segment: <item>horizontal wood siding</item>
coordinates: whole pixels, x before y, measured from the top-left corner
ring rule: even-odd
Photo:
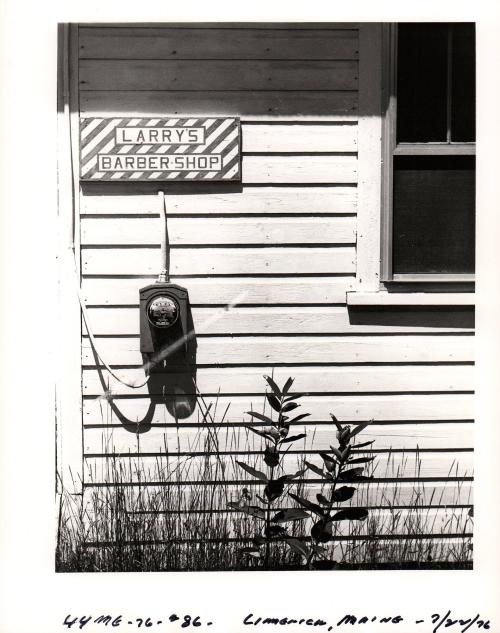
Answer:
[[[190,277],[189,280],[173,278],[173,282],[182,283],[188,288],[191,305],[228,305],[238,296],[238,305],[267,304],[293,304],[304,305],[345,303],[346,291],[353,289],[354,279],[350,274],[336,277],[274,277],[270,276],[255,278],[212,278],[208,284],[205,278]],[[81,281],[85,300],[88,305],[138,305],[138,289],[155,281],[156,277],[151,276],[140,279],[134,278],[119,278],[87,277]],[[348,316],[344,310],[346,320]]]
[[[111,428],[93,427],[85,429],[84,450],[86,454],[100,455],[109,453],[122,454],[138,454],[145,453],[160,454],[166,451],[173,454],[179,452],[187,454],[204,453],[210,441],[211,430],[185,429],[180,437],[175,429],[154,427],[146,433],[135,435],[118,425]],[[405,450],[414,451],[417,446],[420,450],[431,449],[468,449],[472,443],[472,423],[457,423],[456,427],[460,432],[450,438],[448,424],[438,423],[432,425],[424,424],[407,424],[377,425],[373,423],[363,436],[365,441],[374,440],[377,450]],[[261,443],[243,427],[220,433],[218,447],[221,453],[235,453],[235,446],[242,452],[260,452]],[[330,425],[300,425],[301,429],[315,436],[314,440],[298,442],[290,452],[298,451],[313,455],[320,450],[328,450],[335,439],[335,434]]]
[[[80,26],[80,116],[231,115],[242,117],[242,184],[169,185],[166,194],[172,281],[188,288],[197,338],[196,381],[199,405],[189,417],[175,421],[165,404],[178,398],[172,388],[154,382],[132,390],[112,377],[95,357],[85,327],[82,341],[83,439],[85,496],[117,485],[117,468],[131,486],[131,500],[141,476],[144,491],[162,496],[168,486],[180,484],[168,475],[177,466],[183,469],[183,482],[199,481],[203,459],[216,459],[211,441],[214,428],[219,436],[219,457],[225,464],[228,490],[237,498],[242,485],[259,488],[233,461],[242,457],[257,465],[259,444],[243,425],[250,422],[249,410],[262,411],[265,404],[264,374],[273,374],[279,384],[293,375],[295,389],[303,394],[302,409],[311,415],[293,428],[308,435],[287,454],[285,468],[294,469],[302,457],[319,464],[317,452],[335,441],[330,414],[345,422],[374,421],[362,436],[373,443],[375,483],[360,485],[358,502],[379,510],[389,531],[391,507],[413,506],[417,489],[422,505],[436,506],[420,517],[424,533],[447,555],[446,542],[462,539],[471,528],[467,511],[472,502],[474,353],[472,332],[467,321],[436,319],[432,310],[415,317],[372,311],[372,319],[359,319],[346,304],[346,292],[355,289],[357,228],[359,39],[357,25],[222,25]],[[161,207],[157,193],[162,183],[95,183],[82,183],[80,204],[82,293],[99,354],[124,380],[139,385],[145,381],[139,342],[138,289],[153,282],[160,268]],[[312,498],[320,489],[312,471],[307,471],[304,494]],[[209,433],[200,421],[212,402],[215,426]],[[187,398],[197,396],[192,381],[185,389]],[[451,515],[457,524],[443,537]],[[396,530],[392,538],[405,537]]]
[[[456,538],[470,533],[472,527],[467,508],[453,509],[439,508],[440,509],[398,510],[401,527],[412,520],[418,523],[425,536],[435,535],[439,536],[449,531],[449,525],[452,520],[454,522],[452,536]],[[203,515],[196,513],[171,515],[158,513],[154,518],[154,529],[156,533],[164,533],[166,538],[176,529],[180,532],[182,528],[182,523],[200,521]],[[380,532],[385,537],[401,536],[402,529],[398,531],[394,530],[394,511],[380,510],[372,511],[372,521],[376,518]],[[225,533],[227,540],[232,539],[242,542],[241,531],[237,526],[232,524],[231,520],[236,513],[218,513],[219,519],[228,519],[227,531]],[[346,522],[339,522],[335,530],[336,539],[346,539],[352,535],[352,525]],[[358,540],[369,535],[369,522],[365,521],[356,526],[356,536]],[[302,525],[304,531],[309,532],[313,524],[312,520],[305,520]],[[144,538],[150,541],[154,540],[153,530],[149,530]],[[187,542],[202,539],[202,536],[187,536]],[[148,518],[151,523],[151,516],[142,517],[142,521]],[[89,519],[92,520],[93,515],[89,513]]]
[[[413,505],[417,494],[421,502],[419,507],[445,507],[470,506],[473,501],[473,482],[469,479],[462,482],[458,487],[456,481],[411,482],[378,478],[378,481],[360,482],[357,490],[358,502],[372,508],[388,508],[401,509]],[[181,486],[184,495],[186,512],[202,512],[203,508],[191,489],[174,482],[168,485],[160,485],[151,481],[148,485],[140,486],[132,485],[127,487],[127,510],[132,511],[137,507],[137,497],[149,498],[153,501],[151,515],[157,512],[169,512],[168,504],[162,502],[162,498]],[[321,483],[303,483],[303,496],[315,502],[316,493],[321,492]],[[87,500],[101,488],[110,493],[114,487],[88,484],[84,491],[84,496]],[[227,488],[229,499],[238,499],[240,483],[228,483]],[[251,482],[248,490],[253,494],[260,494],[264,484]],[[278,508],[293,507],[293,501],[287,496],[279,501]],[[220,504],[219,512],[229,510],[225,504]]]
[[[275,90],[279,91],[294,90],[328,90],[333,91],[357,89],[357,61],[296,61],[228,60],[221,61],[207,60],[128,60],[82,60],[80,64],[80,85],[82,91],[113,90],[131,90],[135,91],[154,90],[166,91],[171,90],[223,91],[227,90],[244,91]]]
[[[331,412],[341,421],[358,423],[367,420],[403,422],[415,420],[430,422],[471,420],[473,416],[473,397],[469,394],[458,393],[430,394],[378,394],[368,395],[348,394],[338,395],[334,393],[327,395],[316,395],[308,397],[303,410],[310,413],[310,420],[331,423]],[[152,424],[175,425],[177,419],[163,406],[162,394],[157,394],[155,407],[150,411],[150,398],[146,392],[131,396],[128,389],[128,397],[120,398],[120,389],[115,393],[112,380],[105,375],[101,387],[101,396],[98,400],[93,396],[83,402],[84,424],[113,424],[119,416],[131,432],[149,427],[147,422],[141,426],[141,421],[150,419]],[[207,402],[217,406],[216,422],[223,419],[225,423],[234,425],[249,421],[248,410],[262,411],[265,405],[264,398],[246,395],[217,396],[213,394]],[[183,420],[183,424],[199,425],[203,418],[204,408],[196,410],[192,416]],[[449,429],[450,443],[453,444],[455,435],[460,432],[459,427],[451,425]],[[164,397],[175,402],[176,398],[167,392]],[[129,380],[134,377],[133,373],[121,372],[123,376],[129,376]]]
[[[105,459],[91,457],[85,458],[85,466],[91,474],[90,482],[94,484],[107,483],[158,481],[168,472],[176,473],[183,467],[182,476],[184,482],[196,481],[206,464],[205,456],[163,456],[145,454],[138,457],[123,455]],[[445,479],[457,466],[457,453],[440,451],[439,452],[414,454],[392,454],[393,477],[408,479],[423,478]],[[244,486],[254,479],[245,473],[230,459],[225,459],[225,476],[227,481],[241,481]],[[473,465],[472,452],[460,453],[460,461],[457,472],[462,477],[472,474]],[[287,453],[282,462],[285,473],[296,472],[302,463],[297,455]],[[321,457],[315,453],[307,457],[310,462],[320,468],[323,463]],[[210,459],[215,463],[219,460],[215,456]],[[311,474],[311,479],[319,479]],[[171,479],[175,482],[175,473]],[[381,458],[381,462],[388,461]],[[218,483],[215,479],[211,483]]]
[[[310,249],[305,247],[262,247],[192,248],[186,248],[175,252],[175,256],[171,256],[171,274],[176,275],[212,275],[293,274],[331,274],[332,270],[344,275],[355,272],[355,246],[346,246]],[[160,249],[156,247],[99,249],[90,247],[82,249],[82,270],[84,275],[149,275],[159,272]],[[313,250],[314,258],[310,257]]]
[[[199,307],[192,310],[195,331],[197,335],[223,334],[324,334],[387,333],[387,327],[367,325],[351,325],[343,307],[249,307],[245,308],[224,306],[217,308]],[[431,344],[431,338],[389,338],[360,341],[354,340],[354,347],[373,349],[378,358],[386,359],[391,349],[395,345],[402,355],[401,360],[421,360],[425,359],[449,361],[458,360],[469,360],[472,341],[470,336],[458,336],[432,342],[433,349],[422,349],[423,344]],[[133,335],[138,329],[138,310],[136,306],[121,308],[89,308],[90,322],[94,332],[107,335]],[[342,341],[337,341],[338,353],[342,354]],[[239,303],[239,293],[232,300]],[[390,349],[378,350],[376,346],[385,348],[386,344]],[[345,345],[352,343],[354,339],[348,338]],[[361,352],[356,351],[352,353],[358,357]],[[418,351],[416,356],[412,350]]]
[[[274,368],[274,379],[283,384],[291,373],[295,379],[294,386],[300,393],[315,394],[333,393],[406,392],[439,392],[472,391],[474,387],[473,366],[460,364],[446,365],[434,365],[430,364],[406,366],[383,365],[369,366],[371,365],[333,366],[327,364],[320,369],[301,365]],[[199,367],[197,374],[197,387],[203,393],[215,396],[223,386],[225,394],[262,394],[264,384],[261,375],[272,368],[250,368],[242,366],[229,368],[211,367]],[[85,395],[98,396],[103,393],[98,368],[86,365],[83,372],[83,387]],[[130,390],[109,376],[110,388],[114,394],[128,395]],[[125,374],[139,383],[142,376],[143,368],[131,367],[129,362]],[[84,363],[94,361],[90,356],[84,355]],[[145,394],[149,391],[145,389],[133,392]],[[116,360],[128,360],[117,356]],[[107,354],[113,353],[108,347]],[[137,354],[136,361],[141,358]],[[118,375],[122,371],[117,369]]]
[[[282,60],[294,60],[298,58],[310,60],[355,60],[359,57],[357,29],[352,27],[345,29],[332,28],[316,29],[294,29],[291,36],[290,29],[281,30],[274,28],[212,28],[208,30],[197,28],[141,28],[133,27],[125,28],[87,27],[80,28],[80,59],[100,59],[141,60],[145,59],[178,60],[199,60],[200,50],[200,38],[203,38],[203,51],[206,59],[219,60],[261,60],[265,59]]]
[[[166,202],[168,216],[185,215],[212,215],[216,216],[247,215],[285,214],[289,216],[348,214],[356,213],[356,191],[355,187],[329,186],[288,187],[284,185],[279,187],[255,187],[243,186],[241,191],[233,192],[221,189],[217,192],[209,191],[200,192],[195,189],[183,190],[182,195],[174,191],[168,195]],[[149,195],[139,195],[136,190],[142,187],[138,182],[131,191],[124,191],[123,187],[112,189],[112,183],[93,183],[85,189],[87,193],[82,200],[82,214],[119,216],[132,214],[137,215],[158,214],[162,212],[157,196],[151,195],[151,186],[148,182]]]
[[[170,247],[194,245],[198,246],[233,245],[247,245],[270,246],[282,244],[353,244],[356,238],[355,233],[356,226],[355,217],[341,217],[322,218],[257,218],[225,218],[223,223],[217,218],[172,218],[168,225]],[[118,221],[114,218],[82,218],[82,245],[106,245],[110,246],[133,245],[159,246],[162,232],[162,221],[153,215],[145,218],[123,218]]]
[[[214,114],[231,116],[236,114],[258,120],[266,120],[278,116],[288,117],[293,116],[302,117],[302,113],[307,112],[310,118],[323,117],[330,120],[338,120],[346,115],[354,116],[357,111],[357,92],[345,90],[336,92],[311,90],[306,92],[298,90],[292,91],[267,90],[242,92],[217,90],[196,93],[196,99],[190,91],[140,91],[124,90],[116,91],[83,91],[80,96],[81,112],[85,115],[115,115],[160,116],[181,114],[198,115]]]
[[[469,336],[401,336],[395,335],[371,337],[345,336],[333,337],[314,336],[300,337],[275,336],[268,338],[257,336],[222,337],[216,336],[202,337],[198,342],[198,365],[251,364],[296,364],[303,363],[314,364],[415,363],[444,363],[471,362],[473,342]],[[116,354],[115,359],[119,365],[140,365],[139,342],[138,338],[121,337],[117,338],[99,338],[99,347],[103,354]],[[83,341],[83,352],[85,360],[92,358],[89,342],[85,337]]]

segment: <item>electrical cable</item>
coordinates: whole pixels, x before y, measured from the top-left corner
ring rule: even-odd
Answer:
[[[145,380],[139,384],[129,382],[119,377],[104,359],[99,352],[96,345],[95,338],[90,325],[90,322],[81,287],[77,282],[76,286],[80,307],[82,315],[91,345],[93,351],[101,363],[112,376],[116,380],[125,386],[135,389],[143,387],[148,383],[151,374],[149,374]],[[78,273],[76,262],[76,255],[73,248],[75,278],[78,282]]]
[[[73,255],[75,277],[77,281],[76,287],[82,315],[93,351],[99,360],[109,373],[120,383],[130,388],[135,389],[144,387],[149,381],[151,374],[149,373],[146,379],[142,382],[138,384],[126,381],[118,376],[111,368],[98,351],[87,310],[79,280],[75,249],[74,244],[72,249]],[[163,225],[161,244],[161,263],[163,267],[158,277],[158,281],[168,282],[170,280],[169,267],[169,246],[167,216],[166,203],[164,192],[160,191],[158,195],[161,201]]]
[[[79,282],[77,285],[77,292],[83,318],[91,344],[93,350],[99,360],[109,373],[120,383],[130,388],[136,389],[145,386],[149,381],[151,374],[149,373],[146,379],[142,382],[138,384],[129,382],[119,377],[106,362],[98,351],[93,333],[91,328],[87,310]],[[170,282],[170,264],[169,245],[167,215],[166,202],[164,191],[159,191],[158,195],[161,201],[163,225],[161,244],[161,254],[160,256],[162,268],[158,278],[158,282]],[[77,280],[79,278],[78,273],[75,250],[73,245],[74,269]],[[143,369],[147,368],[143,364]],[[148,365],[155,364],[150,362]]]

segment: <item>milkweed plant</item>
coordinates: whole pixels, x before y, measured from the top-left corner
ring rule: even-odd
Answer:
[[[268,426],[260,428],[247,424],[248,429],[264,439],[262,459],[267,467],[266,473],[236,459],[240,468],[257,480],[265,484],[263,495],[255,495],[259,505],[252,504],[249,490],[244,488],[240,500],[231,502],[227,505],[261,521],[261,530],[252,537],[252,545],[240,549],[241,553],[257,560],[265,570],[269,567],[271,543],[283,540],[291,550],[305,559],[305,566],[311,569],[335,567],[336,563],[329,559],[329,551],[325,544],[332,540],[334,524],[341,521],[362,521],[368,517],[368,509],[360,507],[348,507],[340,510],[338,505],[351,500],[357,489],[345,483],[366,481],[372,478],[363,474],[365,465],[373,461],[374,457],[360,456],[354,451],[371,445],[373,441],[356,444],[352,441],[372,421],[353,426],[340,424],[334,415],[330,414],[336,428],[337,446],[330,445],[331,450],[318,453],[324,462],[322,468],[304,459],[304,468],[290,474],[283,474],[283,459],[291,444],[306,437],[306,433],[289,435],[290,425],[308,417],[309,413],[292,414],[300,405],[297,401],[303,394],[290,394],[293,378],[288,378],[281,389],[270,376],[263,376],[271,390],[265,395],[273,411],[277,414],[274,418],[256,411],[249,411],[248,415]],[[317,494],[315,503],[296,493],[287,493],[298,505],[294,508],[277,510],[285,495],[285,488],[302,477],[309,469],[322,479],[322,492]],[[290,523],[307,519],[313,524],[308,535],[303,540],[290,533]]]
[[[370,447],[373,441],[354,444],[353,439],[373,421],[365,422],[354,427],[340,424],[334,415],[330,414],[337,430],[336,434],[337,446],[330,445],[331,450],[319,453],[323,461],[322,468],[305,460],[306,467],[319,476],[323,483],[322,492],[316,495],[317,503],[290,492],[289,496],[305,509],[312,522],[309,538],[305,541],[294,538],[286,538],[289,547],[305,559],[307,567],[311,569],[327,569],[335,567],[337,563],[329,559],[329,549],[324,545],[333,539],[334,526],[342,521],[364,521],[368,515],[367,507],[349,507],[339,510],[339,505],[350,500],[356,492],[356,487],[345,485],[345,483],[369,481],[371,476],[363,475],[365,465],[373,461],[374,457],[358,456],[353,450]]]
[[[250,410],[247,414],[267,425],[262,428],[247,425],[248,429],[264,439],[263,452],[263,460],[267,468],[267,473],[263,472],[241,461],[235,461],[239,466],[255,479],[265,484],[263,495],[256,495],[259,505],[250,505],[251,498],[246,488],[239,501],[228,503],[229,507],[261,520],[261,531],[253,536],[251,546],[239,549],[241,553],[259,561],[264,569],[269,568],[271,543],[275,541],[281,541],[289,537],[289,523],[308,518],[308,512],[301,508],[276,509],[285,492],[285,487],[295,480],[303,476],[307,469],[300,470],[290,474],[277,474],[283,472],[283,458],[291,444],[306,437],[305,433],[289,435],[290,426],[310,415],[306,412],[293,416],[293,412],[301,405],[295,401],[300,398],[301,394],[290,395],[289,391],[293,383],[293,378],[288,378],[281,389],[270,376],[263,376],[271,389],[266,395],[267,401],[276,414],[275,419],[265,414]]]

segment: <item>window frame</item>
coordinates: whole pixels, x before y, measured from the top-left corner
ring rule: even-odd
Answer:
[[[474,282],[476,275],[468,273],[412,273],[396,274],[392,270],[393,220],[393,158],[398,155],[415,156],[443,156],[476,155],[476,142],[456,143],[449,141],[441,143],[396,143],[397,107],[397,49],[398,25],[394,23],[384,23],[382,33],[382,103],[386,106],[382,110],[381,158],[382,162],[381,195],[381,260],[380,281],[385,284],[398,283],[431,282]]]

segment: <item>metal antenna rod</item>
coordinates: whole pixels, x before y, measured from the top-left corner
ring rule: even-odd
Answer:
[[[168,282],[170,281],[170,254],[168,230],[166,200],[164,191],[159,191],[158,194],[162,210],[163,228],[161,236],[161,249],[160,253],[161,261],[161,271],[158,276],[157,283]]]

